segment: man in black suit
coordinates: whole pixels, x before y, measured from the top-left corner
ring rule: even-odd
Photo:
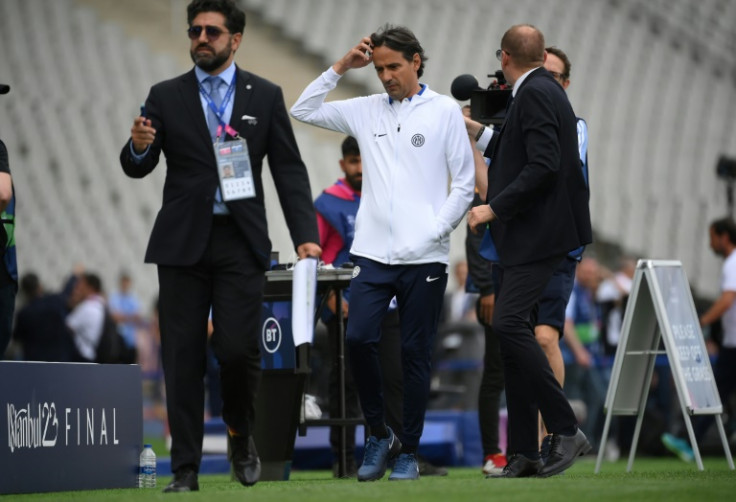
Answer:
[[[162,205],[153,228],[145,260],[158,266],[160,293],[160,324],[168,416],[172,439],[171,457],[174,480],[164,491],[197,491],[202,448],[208,314],[211,308],[215,331],[211,342],[219,362],[223,402],[223,418],[228,427],[233,468],[238,481],[249,487],[260,477],[260,463],[252,437],[255,398],[260,377],[259,326],[266,269],[270,261],[271,244],[268,236],[261,174],[263,157],[268,155],[269,165],[298,257],[319,256],[321,252],[308,175],[299,153],[279,86],[235,66],[233,57],[241,42],[246,16],[231,0],[193,0],[188,7],[190,53],[196,67],[186,74],[152,86],[142,116],[135,119],[130,139],[121,152],[121,163],[127,176],[141,178],[155,169],[162,151],[168,159]],[[218,168],[227,164],[220,157],[226,149],[246,149],[249,154],[234,168],[240,182],[252,188],[233,195],[226,191],[231,178],[218,177]],[[237,135],[247,143],[220,143]]]
[[[502,350],[509,421],[508,462],[502,473],[490,477],[552,476],[567,469],[578,456],[591,450],[589,443],[577,426],[574,414],[535,337],[533,328],[537,301],[552,274],[568,252],[592,241],[588,203],[589,193],[581,171],[577,140],[576,118],[563,89],[543,67],[546,55],[543,34],[531,25],[516,25],[504,34],[498,54],[505,78],[513,88],[511,101],[500,131],[489,144],[484,155],[492,160],[488,171],[486,204],[472,208],[468,215],[468,224],[476,230],[488,222],[500,261],[500,281],[493,318],[494,331],[498,334]],[[545,465],[539,458],[537,431],[538,409],[552,435],[550,455]],[[484,132],[468,126],[471,137],[481,138]]]

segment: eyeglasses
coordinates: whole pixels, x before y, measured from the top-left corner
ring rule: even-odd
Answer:
[[[567,78],[568,77],[564,74],[553,71],[548,70],[549,73],[557,80],[561,82],[564,82]]]
[[[201,35],[203,30],[205,31],[207,38],[209,42],[213,42],[219,38],[223,33],[231,33],[215,26],[191,26],[187,31],[188,35],[191,40],[195,40],[199,39]]]

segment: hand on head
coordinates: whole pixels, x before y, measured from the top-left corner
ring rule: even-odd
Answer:
[[[341,75],[345,73],[349,69],[366,67],[372,60],[372,49],[370,37],[363,37],[359,43],[354,47],[339,61],[332,66],[335,72]]]

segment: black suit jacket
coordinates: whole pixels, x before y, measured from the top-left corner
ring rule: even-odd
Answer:
[[[492,159],[489,169],[487,201],[497,217],[491,224],[491,231],[502,265],[511,266],[534,262],[557,255],[563,255],[580,246],[591,242],[592,236],[588,203],[589,192],[582,174],[579,156],[575,115],[564,90],[544,68],[537,68],[523,81],[507,113],[498,138],[490,144],[484,155]]]
[[[146,101],[146,113],[156,131],[156,137],[147,155],[139,165],[131,157],[130,141],[123,147],[120,158],[124,173],[133,178],[144,177],[157,166],[161,152],[166,155],[167,171],[163,194],[163,203],[155,221],[144,261],[161,265],[186,266],[196,263],[205,251],[212,223],[214,193],[219,182],[213,148],[200,98],[196,75],[193,69],[185,74],[153,86]],[[305,242],[320,242],[307,171],[301,159],[288,116],[280,87],[251,73],[237,69],[236,87],[230,125],[247,141],[256,189],[256,197],[227,202],[230,213],[247,239],[251,252],[264,270],[269,267],[271,244],[268,234],[262,179],[262,161],[266,155],[293,243],[297,246]],[[255,117],[255,121],[241,118],[245,115]]]

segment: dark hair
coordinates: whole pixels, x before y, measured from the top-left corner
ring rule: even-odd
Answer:
[[[246,22],[246,17],[244,12],[237,6],[233,0],[194,0],[187,6],[187,20],[190,27],[195,17],[201,13],[206,12],[220,12],[225,18],[225,25],[230,33],[243,33]]]
[[[502,38],[501,44],[501,48],[515,60],[519,67],[530,67],[543,64],[544,58],[545,44],[543,34],[535,26],[528,24],[515,25],[508,29]]]
[[[424,50],[412,31],[405,27],[401,26],[394,26],[386,24],[370,36],[372,47],[386,46],[391,49],[402,53],[402,56],[409,62],[413,61],[414,54],[418,54],[420,58],[421,63],[417,73],[418,77],[422,76],[425,63],[429,58],[424,54]]]
[[[719,219],[712,222],[710,226],[716,235],[720,236],[727,232],[730,243],[736,245],[736,223],[730,216],[725,218]]]
[[[81,273],[81,277],[94,292],[99,294],[102,293],[102,283],[100,278],[96,273],[86,272],[82,274]]]
[[[344,139],[341,146],[342,150],[342,154],[343,158],[349,155],[360,156],[360,149],[357,141],[353,136],[349,136]]]
[[[40,292],[41,286],[39,278],[35,273],[32,272],[24,274],[21,278],[20,283],[20,290],[21,294],[27,298],[31,298],[36,296]]]
[[[569,79],[571,72],[571,63],[568,57],[565,52],[558,48],[554,46],[550,46],[545,49],[549,54],[552,54],[560,59],[563,63],[564,70],[562,76],[565,79]]]

